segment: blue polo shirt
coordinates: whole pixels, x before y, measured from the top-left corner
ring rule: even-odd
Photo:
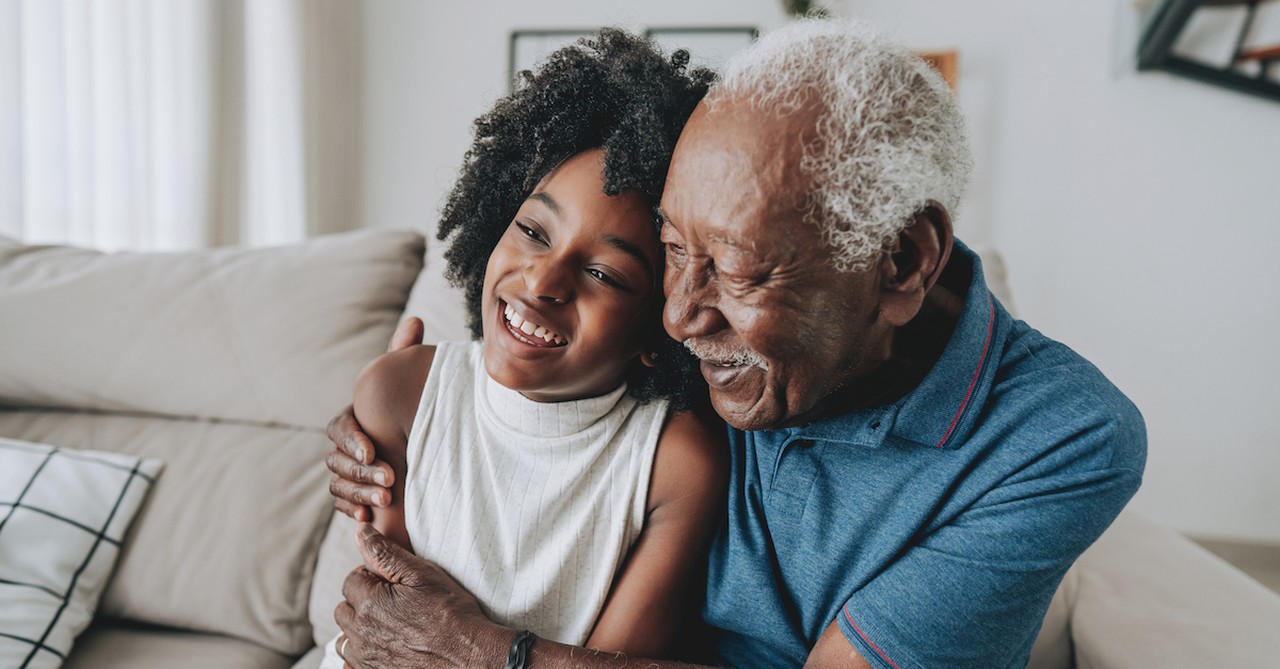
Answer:
[[[793,428],[751,432],[730,430],[732,468],[727,519],[711,549],[705,619],[714,629],[714,649],[722,661],[734,667],[800,667],[820,635],[833,620],[861,655],[876,667],[1024,667],[1048,605],[1066,570],[1112,521],[1139,486],[1145,460],[1146,432],[1139,410],[1092,365],[1068,348],[1013,318],[988,291],[977,256],[957,242],[954,255],[972,262],[972,279],[956,329],[938,362],[916,389],[893,405],[851,413]]]

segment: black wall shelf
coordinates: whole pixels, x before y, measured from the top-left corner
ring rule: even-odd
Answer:
[[[1280,61],[1280,48],[1274,46],[1249,48],[1246,43],[1259,7],[1267,4],[1270,0],[1165,0],[1155,12],[1147,26],[1139,45],[1138,70],[1159,70],[1280,102],[1280,82],[1270,76],[1272,65]],[[1246,15],[1236,37],[1235,48],[1230,61],[1224,66],[1206,63],[1194,58],[1174,52],[1174,45],[1196,11],[1204,7],[1229,5],[1246,6]],[[1238,66],[1249,61],[1257,64],[1257,72],[1251,75],[1241,71]]]

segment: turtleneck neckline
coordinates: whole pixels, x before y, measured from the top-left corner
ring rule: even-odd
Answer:
[[[621,384],[611,392],[595,397],[559,402],[539,402],[528,399],[518,392],[496,382],[480,369],[483,380],[483,395],[492,418],[495,422],[512,431],[528,437],[547,438],[562,438],[584,431],[607,415],[625,395],[627,388],[625,383]]]

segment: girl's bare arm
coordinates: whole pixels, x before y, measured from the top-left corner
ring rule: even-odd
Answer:
[[[703,599],[705,554],[724,514],[728,473],[728,455],[724,425],[717,419],[704,418],[687,411],[671,416],[660,437],[650,483],[648,510],[645,525],[612,588],[604,608],[586,644],[589,648],[641,657],[669,658],[685,617]]]
[[[376,459],[388,463],[392,472],[390,505],[374,508],[372,522],[375,529],[412,551],[405,523],[404,491],[406,466],[406,446],[424,383],[431,366],[435,350],[433,346],[413,346],[406,349],[385,354],[366,366],[357,379],[353,402],[355,417],[373,444]]]

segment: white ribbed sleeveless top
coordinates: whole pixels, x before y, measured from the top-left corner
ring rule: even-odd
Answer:
[[[484,370],[481,343],[439,343],[408,440],[404,518],[415,553],[436,562],[478,598],[485,613],[500,624],[529,630],[542,637],[576,645],[586,642],[614,578],[643,526],[654,453],[668,410],[665,400],[641,404],[627,394],[625,385],[604,396],[560,403],[536,403],[492,380]]]

